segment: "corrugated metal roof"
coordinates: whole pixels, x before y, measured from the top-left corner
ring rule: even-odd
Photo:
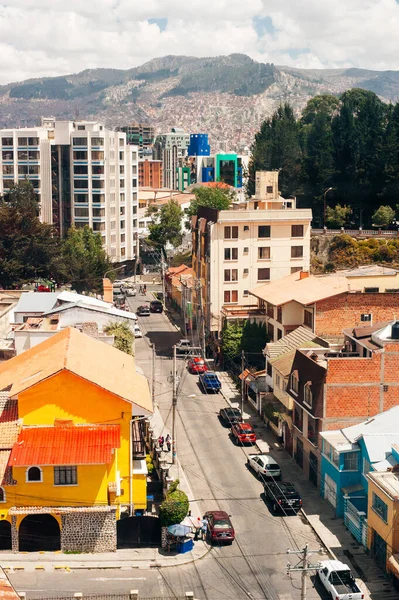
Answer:
[[[120,447],[120,425],[77,425],[62,427],[23,427],[12,450],[9,462],[10,466],[51,465],[109,464],[112,459],[112,449]]]
[[[78,308],[89,311],[102,314],[107,314],[114,318],[116,316],[125,318],[133,321],[138,319],[135,313],[118,309],[111,305],[105,307],[94,305],[88,305],[83,302],[77,302],[75,303],[67,303],[56,307],[51,310],[46,312],[44,316],[56,315],[74,308]]]
[[[30,292],[22,295],[14,309],[14,313],[44,313],[52,309],[56,303],[61,292]]]
[[[271,342],[265,345],[265,353],[270,359],[275,358],[289,351],[300,347],[307,342],[320,339],[308,328],[303,326],[300,326],[276,342]],[[328,344],[324,340],[319,340],[325,344],[328,348]]]

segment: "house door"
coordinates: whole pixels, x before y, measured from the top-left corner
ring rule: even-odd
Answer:
[[[318,478],[318,459],[316,455],[312,452],[310,452],[309,455],[309,481],[311,481],[317,488]]]
[[[303,469],[303,442],[297,438],[296,449],[297,449],[296,456],[296,461],[299,466]]]
[[[374,558],[377,564],[386,572],[387,548],[387,544],[385,540],[374,531],[373,530],[373,535],[372,550]]]
[[[328,501],[336,509],[337,497],[337,485],[331,477],[325,474],[324,479],[324,499]]]

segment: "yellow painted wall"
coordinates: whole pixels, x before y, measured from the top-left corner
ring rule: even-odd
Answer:
[[[379,535],[387,542],[387,560],[392,553],[392,548],[395,548],[394,538],[398,539],[399,533],[398,512],[392,499],[387,495],[369,478],[368,489],[368,510],[367,521],[369,529],[371,533],[368,537],[368,547],[371,548],[373,541],[371,529]],[[373,497],[373,491],[388,506],[387,523],[385,523],[377,513],[372,509]]]

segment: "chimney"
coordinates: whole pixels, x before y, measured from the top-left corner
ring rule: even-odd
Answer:
[[[299,279],[301,280],[305,279],[309,277],[309,271],[302,271],[301,270]]]

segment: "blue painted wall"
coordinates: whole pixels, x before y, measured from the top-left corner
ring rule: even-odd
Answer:
[[[342,488],[360,484],[362,483],[360,471],[341,471],[331,462],[324,456],[322,456],[321,467],[321,482],[320,493],[323,498],[325,497],[324,483],[325,479],[325,474],[332,478],[337,485],[337,496],[336,515],[342,517],[344,513],[344,505]],[[343,452],[339,457],[340,468],[342,469],[344,463]],[[364,492],[357,492],[353,495],[364,495]]]
[[[210,147],[208,139],[208,134],[196,133],[198,134],[190,134],[190,143],[187,150],[187,156],[210,156]]]

